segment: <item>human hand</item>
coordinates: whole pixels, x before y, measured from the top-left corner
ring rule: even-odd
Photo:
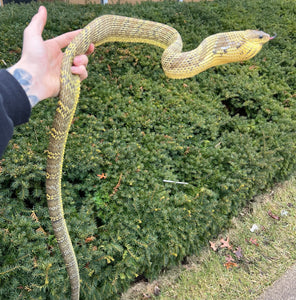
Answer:
[[[52,39],[44,41],[42,38],[42,34],[47,18],[47,12],[45,7],[41,6],[38,11],[24,31],[24,36],[21,60],[7,70],[20,82],[27,94],[32,107],[38,103],[41,100],[58,95],[60,90],[60,72],[63,55],[62,48],[66,47],[79,32],[80,30],[66,33]],[[72,73],[79,75],[81,80],[87,78],[87,72],[86,67],[88,63],[87,53],[88,55],[94,51],[94,45],[91,44],[86,54],[77,56],[74,58],[73,65],[71,68]]]

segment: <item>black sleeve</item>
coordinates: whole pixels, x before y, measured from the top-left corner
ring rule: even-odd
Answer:
[[[27,96],[25,92],[21,86],[18,82],[10,73],[5,70],[0,70],[0,157],[1,157],[8,143],[12,136],[14,126],[24,123],[28,121],[31,114],[31,106]]]

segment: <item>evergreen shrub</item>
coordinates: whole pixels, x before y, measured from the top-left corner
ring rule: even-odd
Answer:
[[[105,14],[117,14],[152,20],[168,24],[176,28],[183,38],[185,50],[194,49],[205,37],[218,32],[248,29],[260,29],[271,34],[277,33],[278,37],[266,45],[260,53],[250,61],[213,68],[193,78],[184,80],[172,80],[165,77],[160,64],[162,50],[148,45],[115,43],[100,46],[90,58],[88,79],[83,82],[81,98],[71,129],[66,151],[62,184],[65,215],[79,263],[82,282],[82,299],[116,299],[137,277],[155,278],[163,269],[181,262],[186,255],[194,254],[222,229],[228,226],[231,218],[254,196],[269,187],[275,182],[286,178],[294,172],[296,163],[295,78],[296,3],[292,0],[252,0],[246,1],[223,0],[211,2],[189,3],[164,2],[135,5],[100,5],[72,6],[62,3],[45,3],[48,10],[48,21],[44,34],[45,39],[82,27],[98,16]],[[57,100],[52,98],[39,104],[33,111],[30,122],[16,128],[14,136],[0,163],[0,297],[4,299],[64,299],[69,297],[69,280],[50,224],[45,197],[45,174],[48,137]],[[21,53],[23,31],[40,4],[7,5],[0,9],[1,42],[0,47],[0,67],[5,68],[18,61]],[[189,185],[166,183],[162,180],[183,181]]]

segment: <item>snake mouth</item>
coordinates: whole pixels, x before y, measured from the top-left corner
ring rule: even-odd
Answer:
[[[271,40],[276,38],[277,36],[276,32],[274,35],[275,36],[270,37],[269,39]]]

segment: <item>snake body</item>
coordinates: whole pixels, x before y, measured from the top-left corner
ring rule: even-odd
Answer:
[[[71,300],[79,300],[80,288],[79,268],[64,217],[62,201],[61,184],[63,160],[68,133],[80,94],[80,81],[78,76],[71,73],[71,67],[75,56],[85,53],[91,43],[98,45],[109,42],[138,42],[152,44],[165,49],[163,53],[161,61],[164,72],[169,78],[186,78],[191,77],[211,67],[231,62],[247,60],[255,56],[266,42],[270,39],[269,35],[263,32],[254,30],[238,31],[216,34],[207,38],[194,50],[187,52],[182,52],[182,40],[180,34],[172,27],[159,23],[132,18],[112,15],[104,15],[94,20],[83,29],[69,45],[64,54],[61,72],[61,90],[55,117],[50,133],[50,140],[48,148],[48,155],[46,179],[46,190],[49,213],[55,236],[65,263],[70,280],[71,288]]]

